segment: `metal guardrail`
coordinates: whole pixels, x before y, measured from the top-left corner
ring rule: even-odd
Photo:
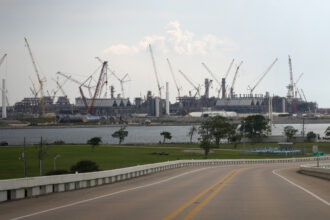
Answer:
[[[191,166],[206,166],[229,165],[269,164],[278,163],[308,162],[309,161],[316,161],[317,158],[313,157],[309,157],[305,158],[296,158],[274,159],[247,159],[225,160],[221,160],[217,159],[213,160],[181,160],[136,166],[119,169],[95,172],[86,173],[70,174],[49,176],[33,177],[16,179],[0,180],[0,202],[26,198],[58,192],[68,191],[117,182],[141,176],[163,171],[170,169]],[[323,156],[318,158],[321,160],[329,160],[330,156]]]

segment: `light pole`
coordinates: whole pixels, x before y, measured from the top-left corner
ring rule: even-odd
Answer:
[[[53,162],[53,169],[56,170],[56,159],[62,155],[58,154],[54,157]]]

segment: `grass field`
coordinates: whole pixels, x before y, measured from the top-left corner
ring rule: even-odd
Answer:
[[[103,145],[97,146],[93,152],[89,145],[45,145],[46,154],[43,160],[43,173],[53,170],[53,159],[58,153],[60,156],[56,162],[56,168],[69,170],[73,164],[81,160],[91,160],[97,163],[101,170],[113,169],[137,165],[160,162],[172,160],[189,159],[203,159],[203,155],[195,151],[200,149],[198,144],[156,144],[152,145]],[[17,178],[23,177],[23,161],[19,159],[23,150],[22,146],[13,147],[0,147],[0,179]],[[248,150],[252,148],[277,147],[276,143],[271,144],[259,143],[254,145],[250,144],[239,144],[236,149],[232,144],[222,144],[219,149],[214,149],[208,158],[214,159],[264,158],[280,158],[280,156],[265,156],[242,153],[242,149]],[[27,173],[29,177],[39,175],[39,170],[37,156],[37,146],[28,146],[26,151],[27,163]],[[307,157],[311,155],[313,143],[299,143],[294,146],[298,149],[304,148],[308,154]],[[330,154],[330,143],[317,143],[319,150]],[[170,155],[153,155],[152,152],[166,152]]]

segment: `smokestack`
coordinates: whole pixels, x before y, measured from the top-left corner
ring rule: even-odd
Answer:
[[[2,84],[2,91],[3,89],[2,94],[2,117],[3,119],[7,118],[6,105],[6,90],[5,83],[5,79],[3,79],[2,82],[3,86]]]
[[[224,78],[222,78],[222,99],[225,99],[226,97],[226,79]]]
[[[205,98],[209,98],[209,79],[206,78],[204,82],[205,88]]]
[[[169,115],[170,111],[169,106],[170,108],[169,103],[169,84],[170,83],[166,82],[166,115]]]
[[[160,113],[160,98],[159,97],[155,97],[155,116],[158,117],[159,117]]]

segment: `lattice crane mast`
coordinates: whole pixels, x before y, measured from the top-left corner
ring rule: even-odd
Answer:
[[[41,78],[39,74],[38,69],[36,64],[31,50],[28,42],[26,38],[24,38],[26,45],[28,49],[29,54],[34,68],[36,74],[40,87],[39,92],[40,90],[41,101],[41,105],[42,115],[44,118],[45,114],[44,97],[43,82],[44,82]]]
[[[179,72],[188,82],[196,91],[199,96],[200,96],[200,88],[195,85],[187,76],[188,75],[185,75],[180,69]]]
[[[220,82],[217,78],[208,67],[204,62],[201,63],[207,71],[213,78],[217,83],[219,85],[218,94],[218,99],[220,95],[221,87],[222,87]]]
[[[226,72],[225,76],[224,80],[225,78],[225,82],[227,79],[229,74],[234,62],[234,60],[233,58]],[[228,88],[228,87],[228,83],[225,89],[226,92]],[[222,90],[222,84],[220,89]]]
[[[151,44],[149,44],[149,49],[152,61],[154,71],[157,83],[159,94],[160,99],[162,96],[161,97],[161,92],[162,88],[159,81],[158,74],[156,66],[154,57],[152,49]]]
[[[178,97],[181,97],[180,92],[180,90],[183,88],[179,87],[179,86],[176,80],[173,70],[172,66],[168,58],[167,57],[167,61],[170,71],[172,77],[176,87],[178,95]]]
[[[79,81],[73,78],[72,77],[72,76],[62,72],[58,72],[55,74],[57,74],[79,85],[79,86],[82,85],[82,87],[87,88],[89,92],[90,97],[92,97],[92,95],[91,88],[93,87],[83,84],[85,83],[82,83]],[[91,80],[91,75],[90,77],[85,81],[90,80]]]
[[[253,92],[255,89],[260,83],[263,79],[270,71],[274,65],[278,60],[278,58],[276,58],[272,63],[266,70],[262,75],[257,82],[252,88],[249,86],[248,87],[249,91],[250,89],[250,94],[253,95]]]
[[[288,56],[289,64],[290,81],[290,84],[287,86],[288,90],[288,98],[294,98],[294,83],[293,78],[292,63],[291,58],[292,57]]]
[[[241,61],[237,67],[235,73],[232,83],[230,91],[231,97],[232,99],[234,95],[234,88],[238,73],[239,69],[243,63],[243,61]]]
[[[125,76],[121,78],[119,77],[118,76],[115,72],[116,71],[111,70],[109,67],[109,65],[107,68],[116,79],[120,82],[122,97],[125,98],[124,85],[124,83],[131,81],[132,80],[128,79],[125,79],[128,77],[129,78],[129,74],[128,73],[124,75]],[[103,63],[103,62],[99,57],[95,57],[99,62]]]

